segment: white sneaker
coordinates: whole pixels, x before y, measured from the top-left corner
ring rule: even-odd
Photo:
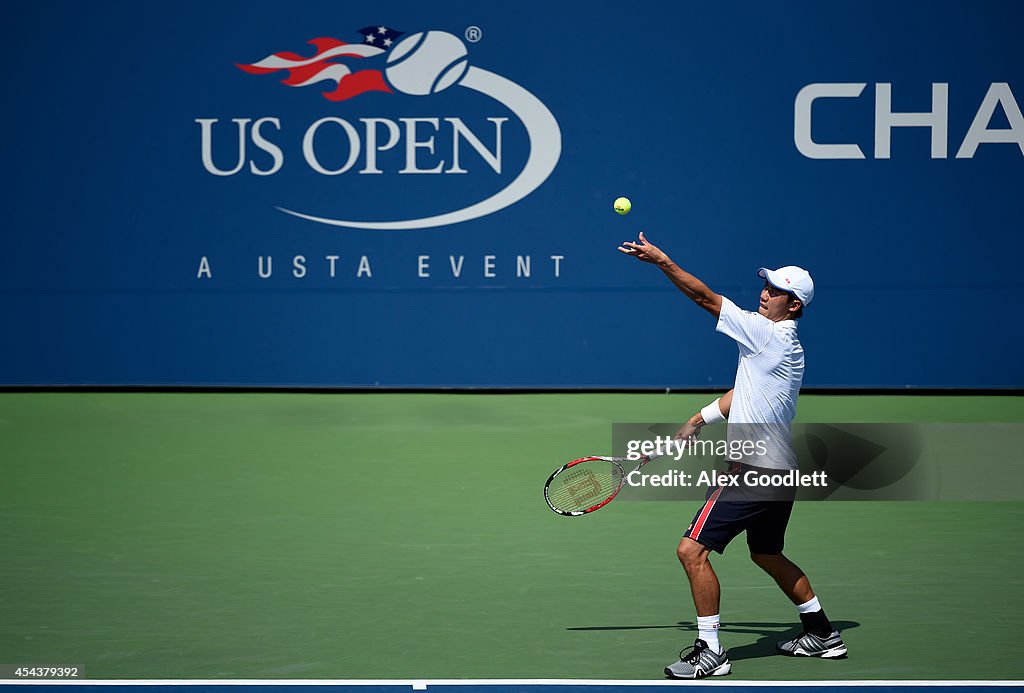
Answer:
[[[784,655],[796,656],[830,658],[839,658],[845,656],[848,651],[838,631],[833,631],[830,635],[824,638],[807,632],[802,632],[794,639],[777,643],[777,650]]]
[[[704,640],[698,638],[689,652],[685,650],[680,653],[680,660],[664,669],[665,674],[671,678],[682,679],[699,679],[711,676],[721,676],[729,674],[731,670],[731,666],[725,650],[719,654],[712,651]]]

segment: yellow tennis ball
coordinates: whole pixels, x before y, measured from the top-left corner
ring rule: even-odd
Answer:
[[[619,197],[613,202],[613,207],[616,212],[621,215],[625,215],[629,213],[631,209],[631,203],[629,199],[625,197]]]

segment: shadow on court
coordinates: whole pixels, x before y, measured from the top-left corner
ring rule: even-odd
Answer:
[[[789,639],[797,636],[801,630],[798,624],[791,622],[730,622],[721,624],[720,631],[731,634],[754,634],[760,636],[757,641],[746,645],[728,648],[729,660],[737,660],[752,659],[771,656],[778,656],[776,645],[778,641]],[[567,627],[568,631],[599,631],[661,629],[674,629],[682,631],[697,632],[697,624],[690,622],[680,622],[672,625],[630,625],[579,627]],[[860,623],[852,621],[833,621],[834,626],[839,630],[844,632],[860,626]]]

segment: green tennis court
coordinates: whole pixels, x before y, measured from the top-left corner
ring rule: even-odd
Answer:
[[[696,636],[689,590],[673,550],[695,509],[694,503],[624,502],[583,518],[562,518],[547,510],[540,492],[552,468],[581,454],[606,452],[612,422],[677,420],[708,400],[704,395],[552,395],[12,393],[0,395],[0,662],[78,663],[89,678],[382,679],[419,678],[533,678],[660,679],[662,667]],[[1023,679],[1024,665],[1018,655],[1024,585],[1024,503],[805,503],[796,507],[786,552],[807,570],[826,610],[842,628],[852,656],[842,661],[794,660],[773,655],[774,641],[796,630],[796,612],[767,576],[748,561],[742,540],[714,562],[723,585],[722,636],[734,665],[733,679]],[[1024,421],[1024,400],[1015,397],[803,396],[798,421]]]

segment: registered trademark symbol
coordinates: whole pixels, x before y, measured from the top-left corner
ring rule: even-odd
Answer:
[[[465,36],[466,40],[472,43],[479,42],[482,38],[482,31],[479,27],[475,26],[469,26],[465,31]]]

